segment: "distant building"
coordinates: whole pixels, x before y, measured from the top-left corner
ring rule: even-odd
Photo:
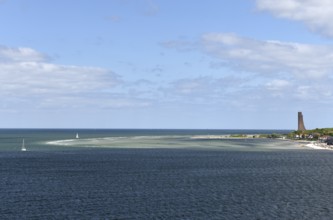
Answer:
[[[321,142],[326,142],[329,138],[331,136],[325,135],[320,137],[317,139]]]
[[[298,131],[305,131],[306,129],[304,125],[303,117],[302,112],[298,112]]]

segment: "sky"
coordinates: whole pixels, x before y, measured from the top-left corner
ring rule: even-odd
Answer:
[[[76,0],[0,0],[0,128],[153,128],[198,129],[297,129],[297,112],[302,111],[306,128],[310,129],[333,126],[333,34],[333,0],[211,0],[207,1],[197,0]]]

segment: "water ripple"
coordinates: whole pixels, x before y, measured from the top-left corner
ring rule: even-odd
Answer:
[[[255,151],[243,152],[239,151],[167,149],[97,149],[95,150],[70,151],[43,153],[39,152],[14,153],[3,153],[0,162],[1,179],[0,184],[0,219],[331,219],[333,215],[332,183],[333,153],[311,150],[259,152]]]

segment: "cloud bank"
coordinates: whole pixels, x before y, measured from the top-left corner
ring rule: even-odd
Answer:
[[[225,33],[211,33],[203,35],[202,40],[203,49],[205,52],[226,62],[231,66],[241,69],[245,71],[249,71],[266,74],[290,74],[295,77],[300,78],[313,79],[327,77],[333,72],[333,65],[332,61],[333,57],[333,46],[325,46],[276,41],[263,41],[242,37],[235,34]]]
[[[59,65],[50,63],[48,57],[41,53],[30,48],[10,48],[1,46],[0,49],[0,96],[3,101],[3,106],[5,106],[6,101],[11,104],[20,105],[21,102],[28,99],[33,101],[28,105],[35,106],[64,106],[69,107],[78,104],[79,100],[84,100],[87,105],[89,98],[92,102],[95,97],[89,97],[85,94],[93,94],[97,97],[101,95],[107,95],[109,91],[113,89],[121,83],[119,76],[111,71],[102,68]],[[94,100],[93,104],[97,104]]]
[[[203,35],[199,41],[195,42],[183,42],[171,41],[161,44],[168,49],[173,48],[185,53],[192,50],[196,50],[214,59],[212,68],[221,68],[220,77],[204,77],[193,79],[183,79],[178,81],[173,84],[173,91],[178,91],[178,95],[186,96],[203,97],[207,100],[222,103],[226,106],[234,106],[237,108],[252,106],[254,110],[263,106],[275,105],[270,101],[273,99],[275,104],[280,103],[280,106],[289,106],[294,104],[307,105],[305,101],[320,104],[332,101],[333,87],[332,89],[333,55],[333,46],[327,45],[322,45],[304,44],[292,42],[285,42],[270,40],[258,40],[240,36],[233,33],[208,33]],[[190,49],[189,45],[194,45]]]
[[[273,0],[257,0],[256,3],[259,10],[271,12],[275,16],[288,19],[302,22],[312,31],[317,32],[321,34],[329,37],[333,37],[333,23],[331,22],[333,18],[333,1],[329,0],[281,0],[277,1]]]

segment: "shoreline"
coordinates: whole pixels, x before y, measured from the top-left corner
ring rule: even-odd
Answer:
[[[259,134],[246,134],[236,135],[228,134],[224,134],[222,135],[195,135],[190,137],[190,139],[198,139],[196,140],[205,139],[217,140],[222,139],[254,139],[263,138],[259,136],[261,135]]]
[[[332,148],[331,146],[321,142],[315,141],[298,141],[300,145],[300,147],[305,147],[318,150],[333,150],[333,146]]]
[[[138,141],[142,139],[145,140],[152,141],[162,137],[160,136],[156,137],[156,136],[150,137],[152,136],[136,136],[134,137],[109,137],[99,138],[77,139],[71,139],[59,140],[47,141],[46,144],[50,145],[67,146],[88,145],[104,147],[112,143],[121,145],[116,147],[124,147],[122,141],[130,139]],[[228,134],[221,135],[196,135],[188,137],[189,140],[226,140],[231,139],[229,140],[254,139],[271,139],[271,138],[263,137],[259,134],[242,134],[242,136],[236,136]],[[283,138],[272,138],[276,139],[283,141],[289,141],[294,143],[301,148],[305,148],[319,150],[333,150],[333,146],[328,145],[324,143],[317,141],[299,140],[295,140]],[[145,143],[146,144],[157,144],[154,142],[152,143]],[[167,147],[170,147],[169,143]],[[174,138],[176,136],[171,136]],[[147,146],[144,147],[147,148]]]

